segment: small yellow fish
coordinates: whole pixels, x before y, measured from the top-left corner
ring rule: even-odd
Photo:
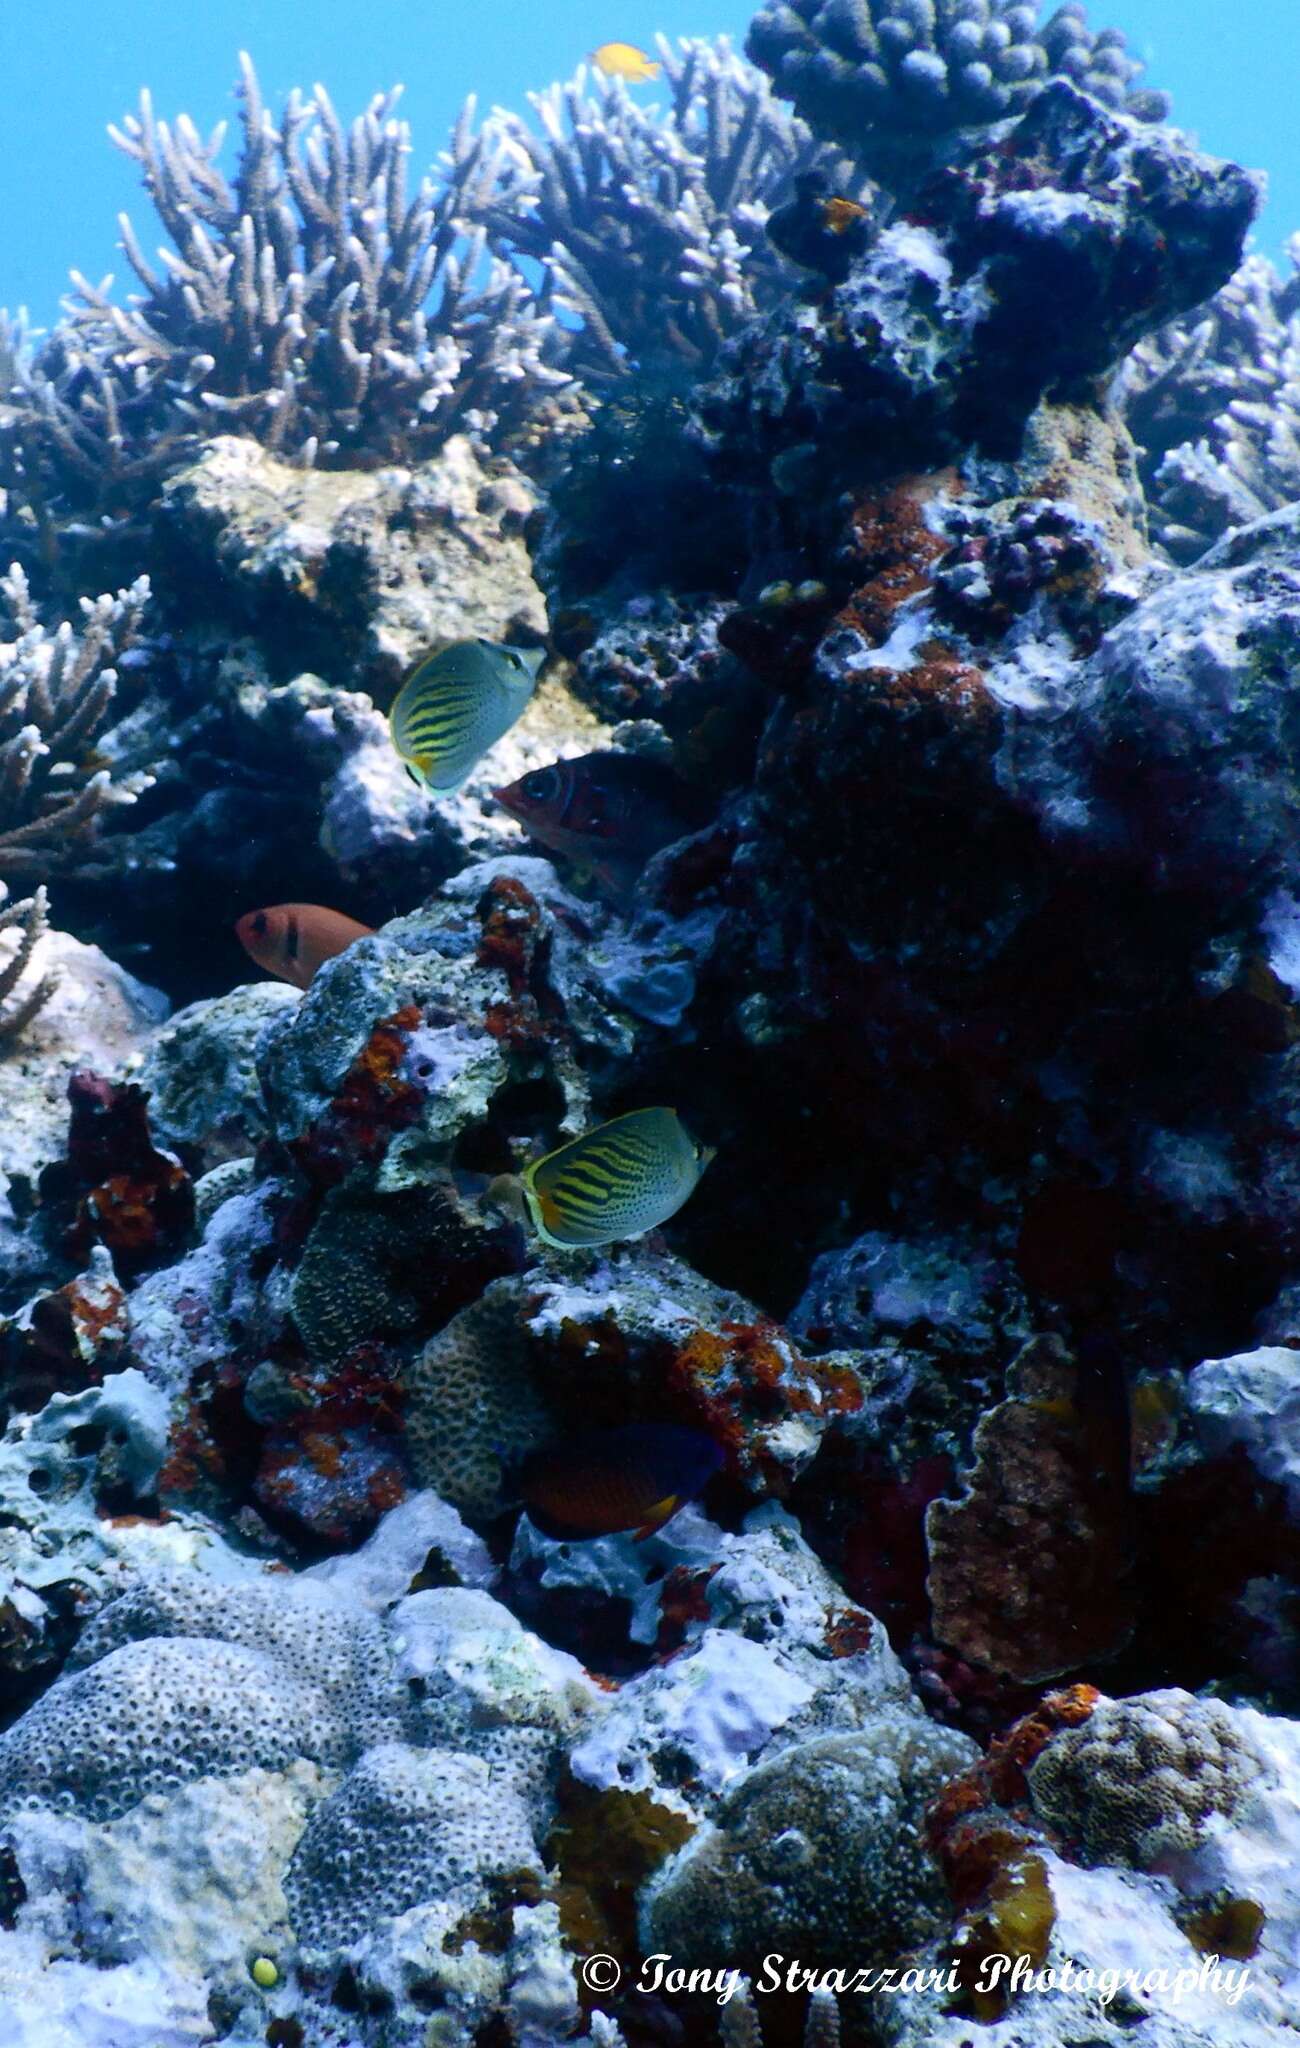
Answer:
[[[868,219],[868,208],[846,197],[836,195],[823,197],[817,201],[823,216],[823,223],[830,232],[839,235],[844,234],[855,222]]]
[[[421,663],[406,680],[392,706],[389,723],[393,743],[414,782],[439,794],[454,790],[468,777],[475,765],[518,719],[531,697],[545,654],[543,649],[520,649],[477,639],[457,642]]]
[[[636,46],[623,42],[613,41],[601,45],[590,54],[590,59],[605,75],[620,78],[630,82],[652,82],[658,75],[662,65]]]
[[[715,1152],[692,1139],[673,1109],[655,1107],[633,1111],[603,1123],[530,1165],[524,1170],[524,1194],[533,1225],[543,1241],[559,1248],[592,1247],[642,1235],[670,1218],[689,1198]]]

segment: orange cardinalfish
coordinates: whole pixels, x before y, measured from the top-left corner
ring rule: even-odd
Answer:
[[[345,950],[355,940],[370,935],[373,929],[329,908],[305,903],[290,903],[248,912],[233,927],[242,945],[258,966],[305,991],[322,964]]]
[[[607,751],[554,762],[493,791],[496,800],[544,846],[587,868],[610,895],[625,899],[650,856],[689,833],[694,826],[684,813],[680,788],[670,768],[644,757]]]
[[[603,74],[630,82],[650,82],[657,78],[661,67],[659,62],[637,47],[626,42],[612,41],[603,44],[590,53],[590,59]]]
[[[665,1525],[684,1505],[699,1495],[723,1464],[723,1452],[705,1431],[682,1425],[642,1423],[580,1433],[530,1454],[517,1469],[516,1482],[530,1520],[545,1536],[583,1540],[632,1530],[641,1542]]]

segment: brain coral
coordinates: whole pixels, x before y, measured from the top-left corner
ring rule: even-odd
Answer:
[[[259,1651],[209,1639],[169,1638],[126,1642],[89,1669],[62,1676],[19,1722],[0,1736],[0,1778],[4,1807],[53,1805],[97,1821],[115,1818],[144,1798],[206,1776],[230,1776],[255,1768],[281,1770],[300,1757],[322,1763],[339,1761],[345,1746],[338,1718],[321,1690]]]
[[[550,1433],[551,1425],[532,1381],[515,1282],[501,1279],[488,1287],[481,1299],[462,1311],[424,1347],[403,1375],[408,1402],[406,1432],[411,1463],[418,1484],[429,1486],[463,1513],[490,1516],[502,1508],[502,1460],[528,1449]]]
[[[218,1583],[190,1570],[151,1573],[101,1612],[84,1631],[67,1663],[70,1670],[93,1665],[124,1645],[152,1638],[202,1638],[239,1647],[282,1665],[326,1699],[355,1753],[395,1729],[396,1704],[390,1656],[378,1618],[355,1605],[342,1603],[327,1590],[281,1575],[236,1586]]]
[[[522,1879],[522,1888],[530,1892],[542,1873],[526,1814],[512,1790],[494,1783],[486,1762],[445,1749],[416,1750],[397,1743],[370,1749],[335,1794],[317,1808],[299,1842],[284,1881],[290,1916],[301,1941],[312,1948],[341,1948],[361,1938],[381,1920],[423,1903],[454,1901],[468,1911],[481,1902],[490,1879]]]
[[[889,1710],[874,1721],[869,1732],[829,1735],[785,1751],[754,1769],[720,1806],[714,1824],[702,1829],[666,1868],[646,1903],[645,1945],[700,1964],[719,1954],[748,1969],[770,1951],[782,1950],[806,1963],[885,1962],[925,1937],[935,1924],[945,1896],[940,1875],[923,1842],[924,1810],[946,1778],[966,1767],[973,1752],[966,1738],[912,1715]]]
[[[1232,1710],[1217,1700],[1201,1700],[1176,1687],[1120,1701],[1103,1700],[1083,1724],[1057,1734],[1029,1771],[1031,1798],[1038,1813],[1070,1839],[1090,1865],[1121,1863],[1147,1869],[1162,1855],[1194,1848],[1213,1814],[1233,1815],[1255,1782],[1271,1780],[1273,1769],[1243,1733]]]

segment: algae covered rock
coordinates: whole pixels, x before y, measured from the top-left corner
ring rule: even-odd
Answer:
[[[1060,839],[1133,864],[1162,889],[1247,890],[1256,896],[1297,883],[1292,818],[1297,750],[1289,681],[1297,649],[1296,512],[1287,508],[1226,537],[1192,569],[1164,578],[1103,639],[1094,657],[1061,688],[1012,710],[998,764],[999,780]],[[1125,776],[1121,764],[1138,757],[1144,765],[1138,783]]]
[[[784,1750],[749,1773],[653,1884],[644,1903],[646,1946],[694,1962],[722,1953],[750,1971],[772,1950],[830,1967],[851,1956],[863,1963],[887,1964],[935,1929],[944,1903],[943,1879],[924,1841],[924,1812],[947,1778],[963,1769],[975,1753],[970,1740],[909,1713],[882,1714],[862,1733],[831,1735]]]
[[[196,462],[167,481],[159,509],[161,538],[199,599],[211,606],[214,592],[271,645],[282,645],[297,668],[315,665],[336,681],[362,686],[385,704],[414,660],[459,637],[506,639],[522,628],[535,634],[544,627],[544,613],[520,532],[532,502],[528,484],[516,473],[488,477],[467,439],[455,435],[436,456],[417,469],[315,470],[295,467],[252,440],[225,436],[209,441]]]
[[[296,991],[281,982],[250,983],[223,996],[187,1006],[156,1033],[131,1073],[149,1093],[150,1126],[161,1144],[184,1148],[196,1158],[198,1172],[205,1172],[233,1160],[250,1157],[269,1128],[256,1073],[255,1050],[263,1030],[298,1000]]]
[[[39,961],[43,973],[58,975],[56,985],[41,1010],[16,1043],[4,1048],[0,1071],[0,1306],[15,1306],[44,1279],[67,1277],[67,1264],[27,1226],[37,1199],[37,1183],[42,1169],[63,1155],[69,1116],[67,1090],[72,1074],[89,1069],[108,1075],[142,1045],[169,1010],[167,998],[110,960],[97,946],[86,945],[64,932],[48,932],[40,944]]]
[[[361,1162],[374,1170],[381,1194],[420,1185],[445,1168],[467,1128],[486,1123],[496,1100],[512,1082],[553,1076],[565,1093],[563,1115],[580,1116],[587,1094],[557,1017],[542,1012],[545,998],[555,996],[572,1036],[595,1052],[626,1041],[618,1017],[564,925],[568,902],[546,863],[505,857],[470,867],[425,908],[396,920],[325,965],[300,1005],[259,1041],[258,1066],[274,1130],[327,1185]]]

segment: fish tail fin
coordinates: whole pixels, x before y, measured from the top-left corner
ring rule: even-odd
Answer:
[[[667,1523],[683,1504],[682,1497],[675,1493],[654,1504],[648,1509],[641,1524],[637,1529],[633,1541],[644,1543]]]

